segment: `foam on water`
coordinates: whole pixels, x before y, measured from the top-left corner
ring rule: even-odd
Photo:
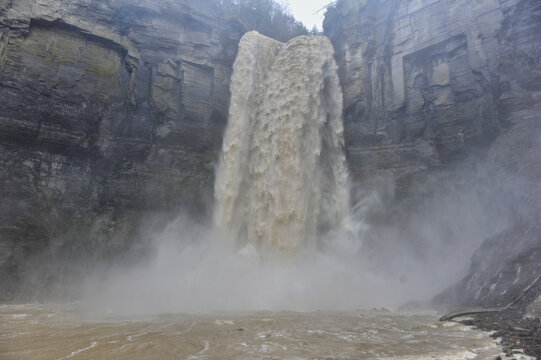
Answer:
[[[463,326],[445,327],[438,323],[434,315],[410,315],[377,311],[321,312],[300,313],[290,312],[252,312],[202,315],[174,314],[142,318],[115,316],[104,318],[99,314],[85,314],[79,305],[29,305],[25,312],[28,316],[23,319],[13,319],[12,315],[22,311],[20,306],[5,306],[0,308],[0,358],[21,360],[80,359],[167,359],[171,358],[188,359],[274,359],[278,358],[299,359],[325,358],[423,360],[494,359],[502,350],[487,334]],[[51,313],[59,315],[53,318],[44,316]]]

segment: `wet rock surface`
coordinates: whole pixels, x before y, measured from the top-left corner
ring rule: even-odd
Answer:
[[[491,144],[501,132],[510,126],[513,118],[520,118],[520,112],[539,103],[541,41],[537,35],[541,31],[540,4],[534,0],[517,0],[507,1],[485,0],[475,2],[456,0],[375,1],[341,0],[328,10],[324,22],[324,28],[334,45],[344,92],[346,142],[352,173],[359,180],[384,172],[403,177],[464,159],[478,148]]]
[[[238,42],[245,29],[239,23],[222,17],[215,1],[90,1],[51,1],[0,1],[0,186],[3,190],[0,212],[0,298],[13,297],[17,290],[11,286],[31,267],[29,260],[37,254],[47,253],[36,279],[36,286],[55,280],[57,275],[67,278],[86,271],[85,265],[106,258],[116,257],[131,246],[141,224],[148,225],[150,217],[188,207],[197,217],[208,212],[214,179],[213,170],[227,116],[229,96],[229,80]],[[59,259],[73,259],[74,266],[68,269]]]
[[[501,306],[508,303],[541,274],[540,262],[541,244],[539,221],[541,192],[539,188],[541,101],[541,3],[534,0],[515,0],[507,1],[417,0],[413,1],[339,0],[326,14],[324,28],[334,45],[344,94],[344,125],[349,165],[354,182],[369,184],[379,178],[393,178],[395,189],[377,220],[380,227],[392,226],[406,218],[434,194],[445,192],[456,186],[455,169],[465,165],[475,169],[469,176],[478,185],[500,181],[501,191],[497,194],[511,211],[506,224],[492,224],[504,227],[500,233],[488,236],[473,257],[469,273],[460,283],[436,298],[436,302],[464,306]]]
[[[515,358],[521,354],[525,354],[541,360],[541,323],[539,318],[522,318],[523,314],[518,311],[506,311],[499,313],[494,313],[478,315],[471,319],[459,321],[467,326],[474,326],[479,329],[492,332],[491,336],[496,339],[501,339],[501,343],[505,355],[509,358]]]
[[[508,202],[514,215],[505,230],[485,240],[473,255],[469,272],[460,282],[435,298],[436,302],[452,304],[456,307],[483,307],[505,306],[515,300],[525,290],[537,281],[541,275],[541,228],[539,222],[541,211],[539,200],[541,196],[541,187],[538,180],[541,175],[541,128],[540,107],[536,106],[530,111],[522,113],[521,121],[503,133],[493,144],[487,155],[487,159],[493,166],[493,177],[503,173],[514,181],[513,186],[518,192],[518,200]],[[526,301],[521,302],[519,307],[523,312],[541,293],[541,287],[538,283],[530,292]],[[540,314],[535,312],[536,306],[532,304],[532,313],[538,318]],[[508,196],[511,194],[503,192],[501,196]]]
[[[120,258],[142,230],[150,232],[155,221],[164,223],[171,214],[186,206],[199,218],[209,214],[215,165],[227,116],[230,77],[239,39],[246,29],[236,20],[221,17],[215,1],[129,1],[0,0],[0,186],[3,190],[0,214],[0,300],[22,293],[15,285],[31,270],[36,271],[28,288],[33,290],[86,273],[99,259]],[[445,190],[455,165],[465,162],[483,161],[521,178],[519,188],[523,193],[515,216],[504,231],[487,239],[474,256],[470,272],[459,285],[443,293],[438,302],[469,306],[506,304],[539,274],[539,212],[541,81],[541,2],[534,0],[414,0],[340,0],[327,12],[324,29],[333,42],[344,94],[346,150],[353,180],[360,183],[381,177],[395,179],[396,190],[385,211],[386,222],[395,220],[387,214],[422,203],[423,192],[415,192],[436,173],[445,173],[423,191],[427,193]],[[396,198],[405,199],[401,206],[394,206]]]

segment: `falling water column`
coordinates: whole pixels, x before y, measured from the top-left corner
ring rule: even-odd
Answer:
[[[228,126],[225,133],[223,149],[215,186],[216,205],[215,212],[215,224],[240,245],[252,244],[262,254],[293,254],[302,248],[313,247],[321,234],[339,227],[348,215],[347,171],[343,149],[342,98],[332,46],[328,38],[321,36],[312,37],[300,36],[284,44],[250,31],[241,40],[231,83],[232,94]]]

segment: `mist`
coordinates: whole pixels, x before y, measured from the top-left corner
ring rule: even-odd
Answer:
[[[168,313],[191,313],[253,311],[265,310],[282,311],[342,310],[379,307],[396,308],[410,301],[426,301],[461,279],[467,273],[471,256],[481,242],[505,229],[517,217],[525,215],[528,211],[521,212],[521,179],[479,162],[475,166],[469,165],[430,175],[409,191],[417,196],[404,197],[400,202],[393,176],[380,177],[370,183],[351,185],[353,195],[351,217],[341,228],[320,238],[315,249],[306,249],[292,256],[268,259],[250,244],[239,248],[236,241],[225,236],[210,223],[197,222],[184,215],[179,216],[160,231],[150,235],[151,255],[135,265],[109,268],[106,273],[95,273],[86,279],[82,296],[89,311],[129,315]]]
[[[429,168],[406,174],[381,169],[366,180],[348,175],[343,132],[343,99],[332,45],[327,37],[299,37],[283,44],[252,31],[242,37],[233,70],[229,118],[224,137],[221,159],[215,171],[214,207],[213,221],[195,221],[189,216],[179,215],[164,228],[148,233],[149,255],[132,266],[115,265],[88,275],[81,297],[90,311],[117,314],[195,313],[253,311],[285,311],[343,310],[378,307],[397,308],[406,303],[428,304],[431,298],[456,283],[467,274],[472,255],[482,242],[503,231],[529,212],[522,189],[527,187],[518,176],[491,162],[490,151],[471,149],[469,157],[440,168]]]
[[[144,314],[148,313],[278,310],[336,310],[362,307],[381,302],[379,296],[387,291],[384,286],[366,270],[357,255],[361,243],[355,243],[345,234],[335,234],[334,241],[326,243],[325,249],[283,259],[263,260],[251,244],[236,250],[233,242],[221,236],[217,231],[191,224],[186,218],[179,217],[160,234],[156,235],[154,254],[148,262],[129,269],[118,269],[109,274],[106,280],[88,280],[85,300],[94,310],[101,309],[107,312],[126,314]]]
[[[526,207],[522,206],[524,195],[520,192],[523,187],[523,180],[483,162],[478,162],[473,165],[460,166],[431,174],[408,189],[409,195],[397,194],[397,184],[390,178],[378,178],[375,190],[358,190],[361,201],[356,203],[355,213],[358,219],[364,219],[363,226],[359,235],[363,243],[360,256],[370,271],[396,279],[408,286],[401,299],[425,301],[457,282],[468,273],[471,257],[483,241],[491,238],[514,224],[517,219],[528,214]]]

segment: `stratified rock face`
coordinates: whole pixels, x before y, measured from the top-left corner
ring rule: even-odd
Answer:
[[[424,195],[414,194],[411,185],[452,164],[456,165],[467,159],[468,164],[491,169],[487,176],[516,178],[522,192],[521,201],[509,201],[513,215],[506,230],[497,236],[487,239],[474,255],[469,275],[462,282],[439,297],[437,301],[479,306],[506,305],[541,274],[539,258],[541,253],[540,220],[541,189],[538,184],[541,153],[541,45],[541,2],[537,0],[341,0],[327,11],[324,28],[334,45],[344,92],[345,134],[350,170],[355,180],[363,182],[377,174],[392,175],[397,181],[397,192],[406,203],[405,209]],[[436,191],[444,191],[449,184],[443,178]],[[510,195],[503,191],[500,195],[505,203],[505,197]]]
[[[91,258],[101,258],[117,253],[128,244],[135,221],[149,211],[159,212],[186,206],[201,212],[212,197],[213,179],[213,163],[219,150],[229,102],[229,80],[238,42],[243,32],[242,26],[235,22],[223,20],[214,1],[163,1],[143,0],[83,1],[3,1],[0,5],[0,181],[2,200],[0,204],[0,296],[10,296],[10,288],[3,284],[21,272],[26,259],[44,249],[59,257],[82,252]]]
[[[541,4],[535,0],[483,0],[479,1],[459,0],[341,0],[327,12],[324,26],[326,34],[330,36],[336,51],[344,93],[346,145],[348,149],[352,173],[361,179],[375,171],[388,170],[397,175],[409,174],[464,158],[472,148],[491,143],[517,112],[530,107],[538,100],[541,89],[541,37]]]
[[[458,284],[437,297],[436,301],[469,306],[506,306],[522,294],[523,290],[535,284],[525,296],[520,305],[525,305],[536,298],[536,294],[541,295],[541,253],[541,184],[539,180],[541,176],[541,103],[527,111],[522,111],[520,122],[503,132],[496,140],[487,154],[487,161],[494,166],[493,177],[501,176],[503,168],[516,179],[514,185],[521,196],[520,202],[509,202],[515,215],[515,221],[511,223],[508,229],[493,237],[486,239],[473,255],[469,274]],[[532,304],[531,309],[536,312],[538,304]],[[510,195],[507,193],[501,193],[502,197]],[[539,318],[540,312],[535,313]]]

